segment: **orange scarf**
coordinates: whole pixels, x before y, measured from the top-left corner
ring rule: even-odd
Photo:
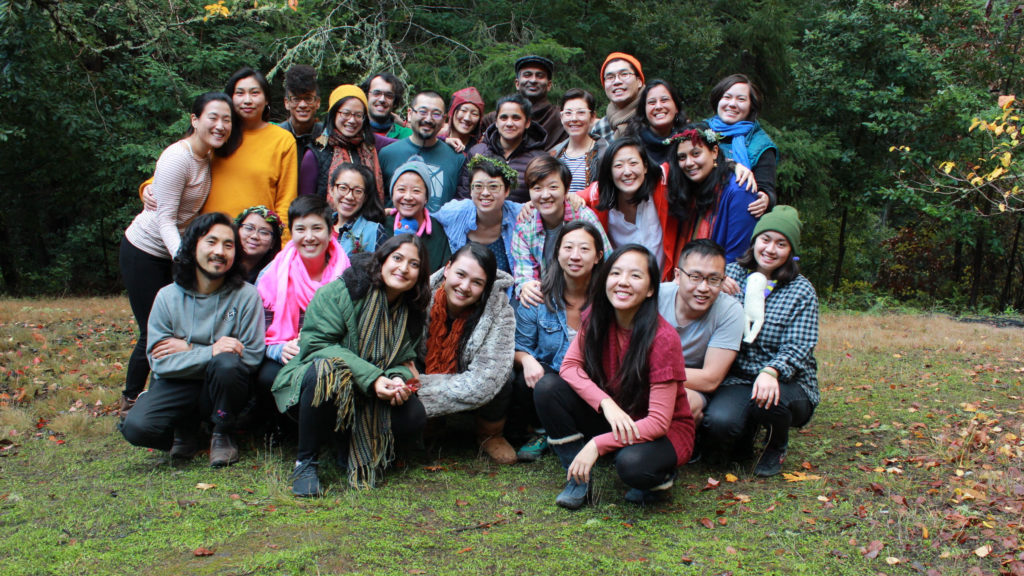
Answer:
[[[430,313],[430,323],[428,328],[427,351],[425,361],[425,374],[453,374],[458,372],[458,345],[463,332],[468,314],[453,318],[449,328],[448,318],[447,298],[443,282],[435,293]]]

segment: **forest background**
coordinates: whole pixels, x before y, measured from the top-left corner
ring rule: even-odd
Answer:
[[[272,83],[272,120],[284,120],[282,73],[294,62],[316,66],[323,98],[338,84],[361,82],[369,73],[388,69],[409,81],[410,91],[432,88],[446,95],[469,84],[478,87],[488,103],[513,90],[513,62],[524,54],[541,54],[556,61],[552,101],[571,86],[588,89],[606,104],[597,71],[606,53],[626,51],[641,59],[647,79],[666,78],[679,90],[693,120],[712,115],[706,95],[717,80],[733,72],[747,73],[761,85],[767,97],[761,122],[780,147],[779,200],[799,207],[805,223],[801,266],[826,300],[836,307],[865,308],[896,302],[928,308],[1002,310],[1024,309],[1024,260],[1021,237],[1023,155],[1018,155],[1019,95],[1024,81],[1024,6],[1016,2],[971,0],[747,0],[660,2],[629,0],[424,1],[202,0],[0,0],[0,292],[10,295],[113,293],[121,290],[116,248],[126,226],[140,209],[137,184],[151,174],[158,153],[185,132],[190,101],[200,92],[221,88],[232,71],[247,64],[265,72]]]

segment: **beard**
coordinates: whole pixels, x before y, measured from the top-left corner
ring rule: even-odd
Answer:
[[[223,272],[213,272],[206,269],[205,267],[197,265],[198,272],[208,280],[213,281],[219,280],[223,278],[231,271],[233,263],[225,261],[226,265]]]
[[[392,116],[390,112],[383,116],[379,116],[370,110],[369,117],[374,123],[379,124],[387,124],[391,122]]]

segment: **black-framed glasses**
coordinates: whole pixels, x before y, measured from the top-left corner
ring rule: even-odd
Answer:
[[[421,117],[426,118],[428,117],[436,121],[441,120],[444,115],[442,111],[436,110],[432,110],[425,108],[418,108],[413,111]]]
[[[365,193],[365,189],[356,187],[351,187],[343,183],[338,183],[333,186],[333,189],[337,194],[339,198],[343,197],[350,194],[356,199],[362,198]]]
[[[372,98],[379,98],[383,97],[385,100],[392,101],[394,100],[396,96],[394,92],[385,91],[374,89],[369,92],[369,96]]]
[[[689,281],[698,286],[705,281],[710,287],[720,287],[724,281],[724,277],[715,275],[707,276],[699,273],[686,271],[685,269],[677,267],[678,270],[689,279]]]

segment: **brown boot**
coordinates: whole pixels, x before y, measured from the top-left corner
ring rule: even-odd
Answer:
[[[230,435],[219,433],[213,433],[211,438],[210,453],[210,463],[211,467],[218,468],[233,464],[239,460],[239,454],[238,449]]]
[[[504,418],[498,421],[487,421],[476,417],[476,433],[478,443],[483,452],[498,464],[509,465],[517,462],[516,451],[503,436],[503,430],[505,422]]]

